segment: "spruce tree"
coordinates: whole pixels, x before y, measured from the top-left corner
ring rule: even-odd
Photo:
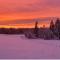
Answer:
[[[38,37],[38,22],[36,20],[35,25],[34,31],[35,37]]]
[[[55,23],[55,30],[56,36],[58,36],[60,40],[60,20],[58,18]]]
[[[54,24],[53,20],[51,20],[50,25],[50,29],[53,33],[54,31]]]

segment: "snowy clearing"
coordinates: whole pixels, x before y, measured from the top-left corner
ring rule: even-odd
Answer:
[[[48,40],[34,39],[29,39],[25,38],[22,34],[21,36],[19,35],[0,35],[0,59],[46,59],[44,58],[49,59],[47,58],[51,59],[55,59],[55,58],[59,59],[60,57],[60,40]]]

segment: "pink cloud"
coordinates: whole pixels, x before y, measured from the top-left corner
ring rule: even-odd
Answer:
[[[24,14],[22,15],[23,17],[25,13],[25,15],[29,16],[28,15],[32,16],[30,15],[35,16],[43,16],[41,17],[46,16],[60,16],[60,0],[0,0],[0,16],[1,14],[5,15],[3,14],[7,15],[6,14],[10,15],[11,13],[11,15],[14,14],[19,14],[21,17],[20,13],[21,14]]]
[[[55,8],[56,9],[58,7],[57,11],[58,10],[60,9],[60,0],[0,0],[0,11],[5,12],[31,12],[36,11],[34,12],[38,11],[42,11],[42,9],[44,13],[44,10],[51,9],[51,8]]]

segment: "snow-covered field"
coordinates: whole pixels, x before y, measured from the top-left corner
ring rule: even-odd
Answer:
[[[54,59],[52,58],[56,59],[54,58],[60,58],[60,40],[48,40],[34,39],[29,39],[25,38],[22,34],[21,36],[19,35],[0,35],[0,60],[1,58],[6,59],[16,59],[14,58],[19,59],[34,59],[32,58],[36,59],[37,57],[37,59],[42,58],[40,59],[44,58],[43,59],[47,58],[52,59],[50,58]]]

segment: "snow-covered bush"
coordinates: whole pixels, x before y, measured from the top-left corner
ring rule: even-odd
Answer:
[[[28,30],[24,32],[25,36],[26,37],[30,39],[35,39],[36,38],[33,32],[34,31]]]

